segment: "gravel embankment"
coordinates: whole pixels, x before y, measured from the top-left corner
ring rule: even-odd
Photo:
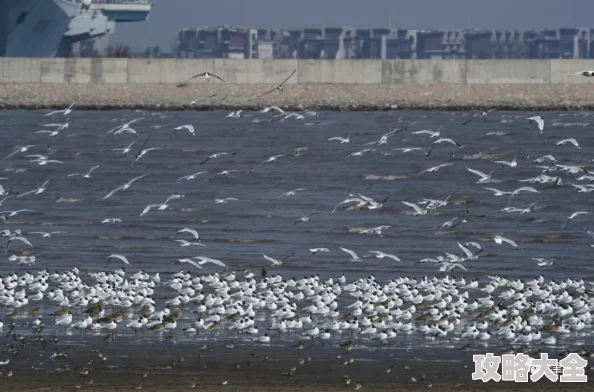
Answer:
[[[402,109],[437,110],[465,110],[489,107],[512,110],[551,110],[594,109],[594,92],[590,85],[462,85],[448,84],[384,85],[345,85],[329,84],[287,85],[284,92],[274,92],[262,98],[256,97],[274,86],[240,84],[197,84],[181,88],[174,85],[148,84],[98,84],[94,85],[72,84],[0,84],[0,109],[40,109],[61,108],[77,101],[79,109],[111,110],[116,109],[190,110],[237,109],[257,109],[271,105],[277,105],[288,110],[314,109],[319,110],[379,110]],[[217,93],[215,97],[190,106],[190,101]]]

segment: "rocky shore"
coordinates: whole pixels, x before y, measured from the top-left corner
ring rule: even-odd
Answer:
[[[364,111],[409,109],[426,110],[469,110],[495,107],[501,110],[594,110],[594,92],[590,85],[534,84],[490,85],[423,84],[389,85],[359,85],[317,84],[287,85],[284,92],[274,92],[261,98],[257,97],[275,86],[267,85],[241,84],[209,84],[201,83],[183,87],[161,84],[0,84],[0,109],[45,109],[62,108],[76,101],[78,109],[110,110],[125,109],[167,110],[253,110],[276,104],[286,110],[319,110]],[[189,102],[213,95],[217,95],[192,105]]]

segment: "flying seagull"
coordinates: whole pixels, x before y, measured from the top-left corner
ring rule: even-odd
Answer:
[[[126,257],[122,255],[118,254],[111,254],[107,259],[107,260],[106,264],[104,268],[114,259],[115,259],[119,260],[128,265],[130,264],[130,263]]]
[[[594,70],[583,70],[585,71],[580,71],[573,74],[566,76],[568,77],[577,76],[575,75],[580,75],[586,77],[593,77],[594,75]]]
[[[183,87],[187,86],[190,81],[196,78],[200,77],[204,77],[204,78],[208,83],[212,77],[221,80],[222,82],[226,82],[222,78],[217,75],[213,73],[205,72],[199,74],[195,75],[190,78],[185,82],[178,84],[178,87]]]
[[[486,111],[484,110],[483,109],[481,114],[477,114],[468,120],[462,123],[461,124],[461,125],[465,125],[471,122],[477,118],[480,117],[486,122],[486,118],[488,114],[496,110],[497,109],[493,108]]]
[[[69,114],[73,111],[73,106],[74,108],[75,103],[72,103],[68,108],[61,110],[52,111],[52,112],[45,114],[45,116],[51,116],[57,114],[61,114],[65,116]]]
[[[273,92],[277,90],[283,92],[284,86],[285,83],[296,73],[297,69],[295,69],[282,83],[273,89],[257,97],[260,98]]]
[[[526,119],[529,121],[529,126],[528,126],[529,128],[532,122],[536,123],[541,134],[543,133],[544,125],[544,120],[539,116],[533,116]]]
[[[150,151],[164,149],[162,148],[156,147],[148,148],[144,148],[151,136],[148,136],[141,148],[140,148],[138,153],[135,156],[135,160],[131,163],[130,167],[131,166],[136,162],[138,161],[145,155]]]

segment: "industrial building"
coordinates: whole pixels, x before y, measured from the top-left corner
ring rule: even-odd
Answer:
[[[498,29],[454,30],[434,30],[381,28],[357,29],[342,27],[328,27],[280,30],[264,29],[249,29],[227,26],[213,28],[209,27],[179,30],[177,57],[238,58],[289,58],[312,59],[428,59],[432,58],[447,59],[559,59],[594,58],[594,28],[566,28],[522,31]]]

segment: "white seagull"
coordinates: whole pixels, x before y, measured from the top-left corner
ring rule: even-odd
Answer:
[[[200,171],[193,174],[183,176],[176,180],[178,181],[187,180],[187,181],[196,179],[199,175],[207,173],[206,171]]]
[[[114,128],[107,133],[109,134],[113,133],[115,134],[119,134],[125,132],[136,134],[138,133],[132,128],[129,126],[132,124],[145,118],[143,117],[140,118],[137,118],[130,121],[122,125],[120,125]]]
[[[390,258],[396,261],[401,262],[401,261],[397,256],[380,251],[368,251],[371,253],[375,254],[375,257],[380,259],[387,258],[385,257]]]
[[[3,159],[4,160],[9,158],[14,155],[18,153],[22,153],[26,152],[31,148],[36,146],[38,145],[26,145],[28,146],[23,146],[15,147],[15,150]]]
[[[198,232],[196,230],[189,228],[185,228],[178,230],[175,237],[174,236],[174,241],[180,234],[184,233],[188,233],[194,237],[195,239],[199,241],[200,240],[200,236]]]
[[[556,145],[563,145],[567,143],[571,143],[572,144],[579,149],[581,148],[578,143],[574,138],[568,138],[566,139],[561,140],[557,142],[556,141]]]
[[[134,141],[126,147],[124,148],[116,148],[110,150],[112,151],[121,151],[123,155],[124,155],[131,151],[132,146],[140,139],[138,139]]]
[[[80,176],[89,179],[92,172],[103,165],[102,163],[99,164],[94,166],[85,174],[75,173],[67,175],[67,177]]]
[[[529,121],[529,127],[532,122],[536,123],[541,134],[543,133],[544,125],[544,120],[539,116],[533,116],[526,119]]]
[[[436,138],[440,137],[440,130],[445,126],[441,125],[436,132],[429,130],[424,130],[412,132],[412,134],[428,134],[430,138]]]
[[[60,110],[53,111],[49,113],[45,114],[45,116],[51,116],[57,114],[67,115],[71,113],[75,104],[76,103],[72,103],[68,108]]]
[[[126,183],[119,187],[118,187],[107,194],[103,199],[106,199],[110,197],[117,192],[121,190],[126,190],[136,181],[146,176],[148,174],[144,174],[144,175],[139,176],[132,179]]]
[[[567,218],[565,222],[562,226],[561,228],[562,230],[565,228],[569,221],[581,215],[589,214],[589,212],[583,211],[577,211],[575,212],[574,212]]]
[[[339,249],[347,253],[351,256],[351,260],[353,263],[362,261],[369,256],[365,256],[362,258],[358,256],[355,252],[349,249],[340,247]]]
[[[194,136],[195,136],[195,130],[193,126],[194,125],[183,125],[175,128],[174,129],[174,133],[179,130],[186,130],[191,134]]]
[[[104,268],[114,259],[116,259],[122,261],[124,264],[129,265],[130,265],[130,263],[127,258],[123,255],[119,254],[111,254],[107,259],[107,260],[106,264]]]
[[[419,175],[424,173],[427,172],[436,172],[440,170],[441,168],[453,165],[452,163],[445,163],[447,164],[442,164],[432,167],[431,167],[420,172]]]
[[[593,77],[594,75],[594,70],[583,70],[585,71],[580,71],[567,76],[568,77],[576,76],[578,75],[586,77]]]
[[[329,138],[328,141],[332,141],[336,140],[340,142],[342,144],[346,144],[350,143],[350,138],[352,134],[352,132],[348,134],[349,135],[345,138],[341,137],[338,136]]]
[[[49,182],[51,178],[50,178],[43,183],[41,187],[37,188],[27,192],[21,194],[15,197],[17,197],[18,198],[26,196],[30,194],[35,194],[35,195],[43,193],[46,189],[46,187]]]
[[[519,247],[518,246],[515,241],[512,240],[504,237],[500,235],[495,235],[493,238],[494,242],[500,245],[504,242],[508,243],[510,245],[515,248]]]

